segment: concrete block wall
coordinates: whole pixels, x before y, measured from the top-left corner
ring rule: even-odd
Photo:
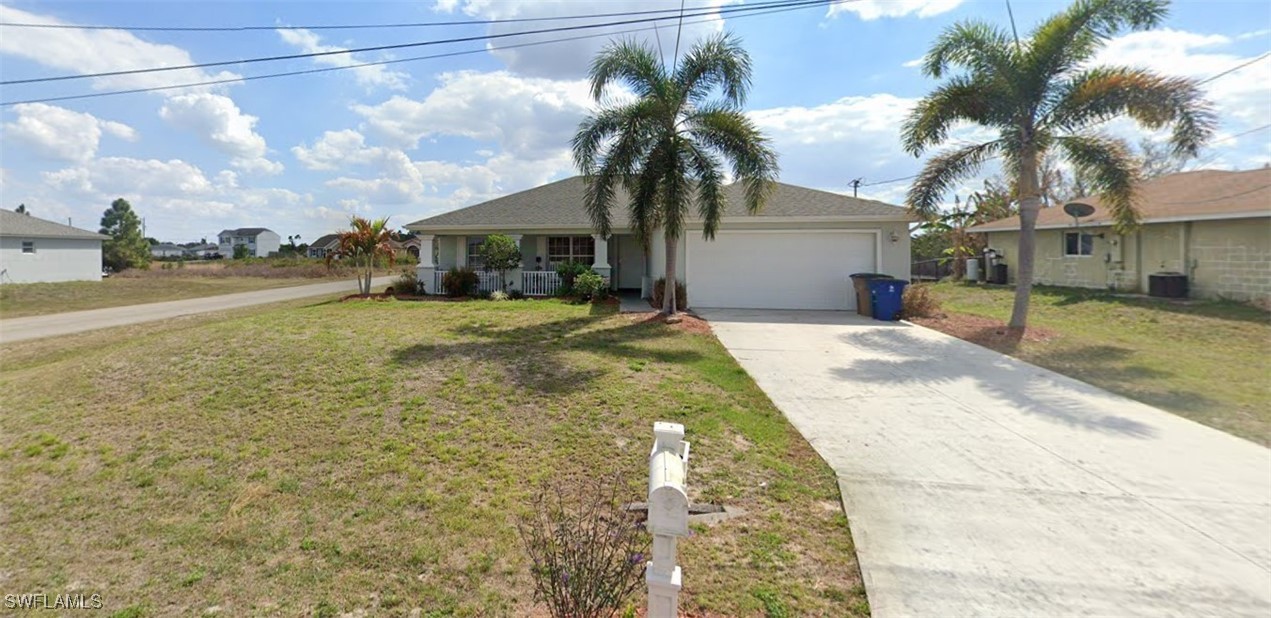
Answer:
[[[1218,298],[1263,304],[1271,303],[1271,219],[1260,218],[1224,221],[1193,222],[1189,249],[1192,296]]]

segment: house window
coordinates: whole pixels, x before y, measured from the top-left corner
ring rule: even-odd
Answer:
[[[1066,232],[1064,238],[1064,254],[1069,257],[1074,256],[1090,256],[1093,252],[1094,237],[1092,234],[1075,232]]]
[[[469,267],[475,269],[484,267],[484,261],[480,249],[485,239],[481,240],[472,240],[468,241],[468,252],[467,263]]]
[[[590,265],[594,263],[595,253],[595,239],[591,236],[553,236],[548,238],[548,261],[550,266],[569,261]]]
[[[25,254],[35,254],[35,248],[34,241],[22,241],[21,245],[22,253]]]

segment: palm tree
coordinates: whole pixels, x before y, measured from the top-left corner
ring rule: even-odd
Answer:
[[[609,44],[593,61],[590,71],[592,97],[606,107],[584,119],[572,141],[574,161],[586,179],[585,204],[596,231],[607,236],[611,228],[611,207],[619,184],[629,193],[628,213],[635,236],[648,248],[655,230],[662,229],[667,249],[663,314],[672,315],[676,312],[675,286],[676,248],[692,205],[702,220],[704,237],[712,240],[726,207],[724,164],[729,162],[733,179],[743,185],[744,206],[752,215],[762,208],[778,173],[777,159],[767,140],[741,111],[751,82],[751,60],[735,37],[721,34],[694,45],[679,65],[668,70],[651,47],[632,41]],[[608,85],[624,84],[637,95],[633,101],[613,102],[604,97]]]
[[[371,292],[371,284],[376,261],[381,257],[390,263],[394,259],[393,232],[387,225],[388,217],[372,220],[356,216],[351,218],[351,229],[338,233],[338,250],[327,255],[327,263],[336,258],[350,258],[358,272],[359,293],[368,296]]]
[[[1089,187],[1114,216],[1119,234],[1137,226],[1136,187],[1141,169],[1124,141],[1094,132],[1096,125],[1123,114],[1149,130],[1172,126],[1171,149],[1181,155],[1194,155],[1214,131],[1215,118],[1196,81],[1169,77],[1130,67],[1091,67],[1089,62],[1111,36],[1126,29],[1141,30],[1157,26],[1166,14],[1167,3],[1161,0],[1081,0],[1043,22],[1021,41],[1002,29],[983,22],[965,22],[949,28],[938,38],[922,62],[925,75],[948,80],[918,103],[904,124],[902,140],[907,151],[916,156],[945,141],[953,125],[970,122],[996,130],[998,139],[978,144],[957,146],[940,152],[929,160],[908,193],[907,205],[920,216],[935,215],[945,192],[993,158],[1001,157],[1005,171],[1016,178],[1021,220],[1017,267],[1017,285],[1010,328],[1025,328],[1034,269],[1035,225],[1040,206],[1039,161],[1050,151],[1060,155],[1089,182]],[[957,67],[962,74],[949,75]]]

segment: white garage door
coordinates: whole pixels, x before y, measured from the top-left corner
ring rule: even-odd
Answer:
[[[849,275],[858,272],[872,272],[876,270],[875,232],[802,231],[720,231],[712,242],[695,235],[688,239],[686,272],[690,305],[697,307],[800,309],[846,310],[856,308]]]

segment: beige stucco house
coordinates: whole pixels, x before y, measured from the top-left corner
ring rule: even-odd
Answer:
[[[764,210],[755,216],[744,213],[741,185],[725,186],[728,206],[714,240],[703,239],[701,221],[690,216],[677,247],[677,277],[686,282],[688,302],[697,307],[817,309],[844,310],[855,308],[849,275],[858,272],[880,272],[907,279],[910,269],[909,216],[902,207],[778,182]],[[655,240],[647,252],[632,234],[626,215],[628,199],[622,192],[614,200],[612,233],[608,238],[596,233],[584,206],[585,179],[572,177],[408,224],[426,249],[419,252],[418,277],[429,293],[438,293],[445,272],[458,266],[480,266],[479,247],[488,234],[507,234],[519,243],[523,259],[520,270],[510,273],[506,285],[530,295],[551,294],[557,287],[556,265],[565,261],[582,262],[610,280],[611,288],[649,295],[653,281],[665,273],[666,243]],[[481,289],[498,289],[497,273],[482,272]]]
[[[1163,272],[1185,273],[1193,297],[1228,299],[1266,304],[1271,301],[1271,168],[1245,171],[1206,170],[1173,174],[1146,181],[1140,188],[1141,228],[1126,236],[1116,234],[1111,227],[1112,218],[1095,197],[1075,200],[1095,206],[1095,213],[1077,223],[1059,207],[1043,209],[1038,218],[1035,281],[1040,284],[1108,289],[1147,293],[1151,274]],[[988,246],[1003,255],[1008,268],[1008,280],[1013,284],[1020,223],[1017,216],[972,227],[969,231],[986,234]]]

